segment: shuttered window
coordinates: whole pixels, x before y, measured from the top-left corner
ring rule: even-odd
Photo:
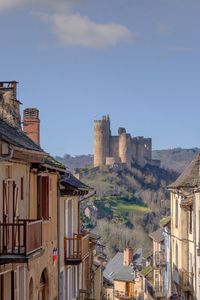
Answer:
[[[193,220],[192,216],[193,218],[192,206],[190,206],[189,215],[189,226],[190,234],[192,234],[192,225]]]
[[[38,176],[37,186],[38,204],[38,218],[43,218],[41,219],[48,220],[49,218],[49,177],[47,176]]]
[[[24,200],[24,177],[21,177],[20,185],[21,199],[22,200]]]
[[[178,225],[178,208],[179,204],[178,203],[178,199],[176,199],[175,202],[175,226],[177,229]]]

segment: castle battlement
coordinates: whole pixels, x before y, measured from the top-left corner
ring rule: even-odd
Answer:
[[[110,128],[110,119],[109,115],[104,115],[101,120],[95,120],[94,123],[94,167],[106,165],[110,165],[116,163],[121,163],[129,165],[134,162],[142,166],[152,161],[152,139],[141,136],[136,137],[132,137],[130,133],[127,133],[125,128],[121,127],[118,130],[118,135],[112,136]]]

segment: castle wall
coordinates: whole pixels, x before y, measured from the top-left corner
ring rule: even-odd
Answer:
[[[94,167],[101,166],[108,164],[119,163],[124,163],[130,165],[132,161],[135,161],[138,165],[143,166],[147,163],[151,163],[152,159],[152,138],[136,137],[132,138],[130,134],[127,134],[125,128],[119,128],[117,136],[112,136],[110,129],[110,121],[109,116],[103,116],[102,120],[94,121]],[[159,164],[156,162],[157,166]]]
[[[137,158],[137,144],[134,139],[135,138],[131,138],[131,152],[132,156],[131,154],[132,160],[133,161],[135,162]]]
[[[130,165],[131,163],[132,158],[131,147],[131,138],[130,134],[127,134],[124,132],[120,134],[119,139],[119,155],[121,162],[121,163],[125,163]]]
[[[144,166],[146,164],[147,160],[151,160],[152,158],[152,142],[151,138],[137,137],[133,139],[136,145],[136,161],[138,165]]]
[[[117,136],[111,136],[110,139],[110,156],[113,157],[115,162],[118,163],[120,162],[119,155],[119,137]]]

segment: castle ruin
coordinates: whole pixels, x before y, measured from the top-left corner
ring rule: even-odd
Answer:
[[[117,136],[112,136],[110,126],[110,120],[109,115],[102,117],[102,120],[95,120],[94,123],[94,167],[105,166],[103,165],[124,164],[131,165],[131,163],[136,163],[141,166],[149,164],[160,166],[160,161],[152,160],[152,138],[145,138],[142,136],[137,137],[133,137],[128,133],[126,133],[126,128],[119,128]]]

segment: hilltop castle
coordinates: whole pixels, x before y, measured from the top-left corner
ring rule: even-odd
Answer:
[[[152,160],[152,138],[145,138],[142,136],[136,137],[132,137],[128,132],[127,134],[125,128],[119,128],[117,136],[112,136],[110,126],[110,119],[108,115],[102,117],[102,120],[95,120],[94,123],[94,167],[106,165],[112,165],[115,163],[123,163],[129,165],[133,162],[137,163],[138,165],[143,166],[148,163],[153,165],[160,166],[160,161]]]

